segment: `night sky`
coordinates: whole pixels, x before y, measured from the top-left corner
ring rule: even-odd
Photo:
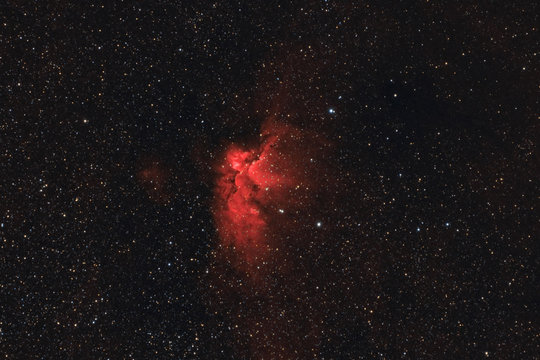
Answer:
[[[540,139],[538,6],[532,1],[482,1],[477,4],[424,1],[411,2],[311,1],[295,4],[272,1],[22,1],[6,0],[0,7],[0,356],[7,359],[536,359],[540,353],[539,209]]]

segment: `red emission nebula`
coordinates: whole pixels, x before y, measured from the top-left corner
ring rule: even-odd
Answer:
[[[345,188],[338,164],[332,162],[336,144],[327,137],[325,105],[317,104],[319,97],[302,98],[303,93],[296,90],[306,85],[291,82],[285,70],[283,83],[277,88],[261,88],[254,103],[255,113],[266,114],[258,135],[226,144],[213,165],[214,196],[211,208],[218,234],[206,286],[210,290],[208,303],[211,310],[224,316],[229,323],[231,347],[235,354],[235,358],[264,359],[316,358],[320,352],[325,317],[334,292],[327,289],[330,282],[337,290],[339,279],[333,274],[338,274],[340,239],[330,221],[333,211],[338,205]]]
[[[302,150],[300,146],[306,137],[299,130],[289,125],[279,124],[274,121],[268,121],[262,126],[259,144],[251,147],[242,147],[232,143],[226,150],[221,164],[218,164],[219,177],[217,181],[214,214],[222,246],[232,252],[232,262],[238,270],[256,279],[258,266],[267,260],[270,253],[279,251],[280,243],[275,226],[292,218],[288,214],[302,204],[302,193],[309,189],[311,183],[307,175],[307,165],[305,159],[305,150],[303,156],[297,156]]]
[[[237,356],[253,358],[288,358],[313,356],[319,331],[316,325],[318,314],[314,314],[308,298],[298,299],[297,292],[306,287],[305,277],[300,273],[308,245],[314,241],[312,233],[316,221],[310,216],[316,216],[314,193],[320,194],[326,187],[322,175],[328,167],[322,166],[322,155],[328,145],[313,133],[270,119],[263,123],[257,142],[249,146],[232,144],[227,147],[216,166],[217,174],[213,212],[219,236],[219,244],[217,248],[218,270],[218,297],[228,309],[235,331]],[[295,340],[302,337],[302,345]],[[240,295],[240,304],[234,301]]]

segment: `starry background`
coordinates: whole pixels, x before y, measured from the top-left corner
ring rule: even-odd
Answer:
[[[0,5],[0,303],[0,352],[5,359],[222,359],[263,357],[245,345],[250,329],[239,329],[234,318],[265,304],[250,295],[231,298],[239,279],[213,265],[217,235],[211,211],[214,176],[211,168],[225,145],[258,134],[266,105],[280,87],[289,99],[278,111],[295,114],[290,121],[299,129],[317,133],[334,144],[320,173],[313,175],[322,186],[312,195],[321,201],[298,222],[297,236],[309,232],[313,240],[302,245],[304,258],[293,282],[275,280],[287,295],[303,290],[300,311],[311,325],[318,323],[317,341],[306,350],[296,322],[281,333],[289,334],[300,350],[291,358],[353,359],[466,358],[533,359],[539,355],[539,205],[538,6],[531,1],[448,5],[438,1],[376,3],[328,1],[284,2],[188,1],[115,2],[7,1]],[[278,297],[274,305],[291,313],[298,309]],[[281,357],[270,343],[265,358]]]

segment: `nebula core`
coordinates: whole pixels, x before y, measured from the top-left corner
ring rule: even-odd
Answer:
[[[290,220],[289,211],[299,205],[301,198],[301,192],[310,186],[310,181],[306,178],[305,159],[302,155],[299,147],[305,136],[297,129],[289,125],[279,124],[274,121],[267,121],[262,126],[259,143],[249,147],[243,147],[232,143],[226,150],[218,167],[219,173],[215,194],[214,214],[222,246],[233,251],[233,262],[238,270],[246,272],[253,271],[260,263],[264,262],[270,252],[279,250],[280,242],[275,235],[277,230],[272,224]]]

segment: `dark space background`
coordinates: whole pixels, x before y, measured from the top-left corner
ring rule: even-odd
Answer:
[[[540,355],[539,312],[539,135],[538,6],[531,2],[480,2],[472,4],[429,1],[380,3],[328,1],[283,2],[133,1],[4,1],[0,7],[0,353],[4,359],[231,359],[286,358],[272,342],[263,354],[246,345],[250,330],[234,323],[245,312],[266,311],[266,301],[236,290],[237,275],[221,270],[214,255],[218,236],[211,211],[215,177],[212,168],[224,146],[257,135],[267,106],[295,114],[290,121],[297,129],[317,133],[333,144],[319,173],[311,175],[321,186],[312,194],[318,205],[301,216],[295,236],[311,238],[291,255],[305,254],[294,279],[273,279],[285,293],[271,305],[295,313],[296,307],[282,300],[305,288],[298,312],[311,328],[318,323],[316,342],[304,344],[298,320],[280,331],[299,349],[288,358],[355,359],[535,359]]]

